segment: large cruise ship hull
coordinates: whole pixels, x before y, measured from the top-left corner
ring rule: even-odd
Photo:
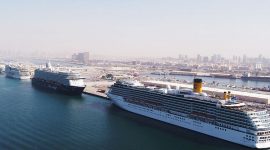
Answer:
[[[47,90],[54,91],[64,94],[69,95],[81,95],[83,91],[86,88],[84,87],[68,86],[60,84],[57,84],[57,83],[44,80],[40,79],[32,78],[32,85],[39,88]]]
[[[191,119],[186,117],[184,117],[161,111],[138,105],[126,102],[124,100],[121,96],[114,95],[109,93],[107,93],[108,97],[112,100],[115,105],[125,110],[141,115],[158,120],[171,124],[178,126],[195,131],[211,136],[218,138],[235,143],[249,147],[254,148],[262,149],[270,147],[270,143],[256,143],[255,141],[247,140],[247,138],[245,138],[251,136],[250,135],[243,132],[238,131],[218,126],[200,121]]]

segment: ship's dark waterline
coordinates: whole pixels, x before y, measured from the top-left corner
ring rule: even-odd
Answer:
[[[103,150],[160,150],[164,149],[189,150],[229,150],[249,149],[248,148],[213,138],[163,123],[127,112],[117,108],[109,102],[93,96],[83,95],[80,97],[73,97],[39,90],[32,87],[30,80],[24,81],[10,79],[0,76],[0,145],[0,149],[80,149]]]
[[[32,78],[32,84],[35,88],[43,90],[50,92],[54,92],[68,95],[78,96],[82,95],[83,89],[84,91],[85,85],[84,87],[68,86],[61,84],[56,83],[54,82],[50,82],[42,79]]]

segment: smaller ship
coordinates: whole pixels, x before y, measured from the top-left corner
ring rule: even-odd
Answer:
[[[236,79],[240,77],[235,76],[237,75],[222,73],[211,73],[210,76],[212,76],[214,78],[218,78],[231,79]]]
[[[21,65],[6,65],[5,68],[6,77],[17,79],[23,80],[26,79],[30,79],[31,77],[30,71],[25,67]]]
[[[241,76],[241,80],[248,81],[248,80],[251,81],[257,81],[266,82],[270,82],[270,76],[251,76],[251,74],[249,73],[244,73],[242,77]]]
[[[52,68],[51,64],[47,62],[46,67],[47,68],[37,69],[35,70],[34,75],[32,79],[32,84],[33,86],[41,88],[55,91],[61,93],[69,95],[81,95],[86,86],[84,83],[84,78],[78,73],[77,73],[70,71],[58,71]]]
[[[4,72],[4,67],[2,66],[0,66],[0,74],[3,74]]]
[[[154,71],[156,72],[152,72],[149,74],[154,75],[167,75],[168,73],[160,71]]]

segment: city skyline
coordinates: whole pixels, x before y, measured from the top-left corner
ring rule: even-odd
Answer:
[[[259,149],[270,149],[270,27],[270,0],[132,0],[11,0],[0,2],[0,109],[1,113],[0,136],[0,149],[45,149],[148,150],[166,149],[207,150],[211,149],[234,150],[254,148]]]
[[[221,59],[232,60],[237,59],[241,59],[241,60],[246,58],[253,59],[259,58],[262,59],[270,59],[270,57],[265,56],[261,54],[254,55],[250,56],[245,54],[241,55],[240,54],[236,54],[228,56],[217,53],[209,54],[209,55],[197,53],[198,54],[191,55],[187,53],[186,54],[182,53],[181,54],[180,50],[178,55],[171,56],[169,55],[159,56],[153,57],[155,56],[115,56],[107,54],[97,54],[93,51],[89,50],[82,50],[76,49],[78,50],[73,50],[68,52],[63,55],[59,56],[60,55],[52,55],[56,52],[34,51],[29,51],[25,52],[19,51],[0,51],[0,57],[4,57],[3,58],[7,57],[11,59],[21,58],[25,58],[34,57],[43,59],[46,58],[72,58],[74,54],[75,55],[79,54],[80,53],[88,53],[89,57],[93,58],[98,57],[98,59],[103,59],[110,58],[114,59],[121,58],[134,59],[141,59],[145,58],[154,59],[161,59],[165,58],[182,59],[188,58],[189,59],[198,59],[199,56],[201,59],[206,58],[210,59],[214,57],[217,57]]]
[[[39,2],[31,0],[24,1],[12,0],[14,1],[2,2],[0,9],[0,17],[2,21],[0,25],[0,53],[19,53],[24,54],[41,53],[50,56],[62,56],[69,55],[79,50],[88,51],[92,54],[97,55],[128,57],[176,57],[180,54],[182,54],[194,57],[198,54],[209,56],[216,54],[220,54],[226,57],[231,57],[236,54],[240,56],[246,54],[248,57],[262,55],[265,57],[270,57],[270,45],[267,39],[270,39],[270,20],[268,19],[270,12],[269,8],[270,2],[265,0],[258,1],[252,0],[227,1],[223,0],[218,2],[210,0],[202,1],[204,2],[194,0],[190,1],[155,1],[151,0],[147,1],[101,1],[97,2],[91,1],[49,1]]]

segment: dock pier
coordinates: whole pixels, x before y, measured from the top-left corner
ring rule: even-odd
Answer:
[[[108,87],[114,83],[112,82],[108,82],[104,81],[100,82],[96,81],[97,82],[88,82],[86,83],[86,87],[83,92],[83,94],[95,96],[101,98],[108,100],[109,100],[109,97],[107,97],[106,92],[108,91]]]

